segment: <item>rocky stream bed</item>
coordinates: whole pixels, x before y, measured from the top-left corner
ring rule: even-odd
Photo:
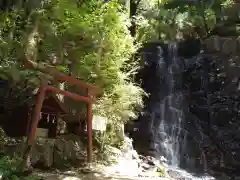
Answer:
[[[145,157],[140,155],[133,149],[132,145],[132,141],[129,137],[125,137],[125,145],[122,150],[109,146],[108,149],[111,153],[109,158],[116,162],[106,166],[101,164],[95,163],[86,166],[82,168],[76,168],[71,170],[65,171],[61,171],[55,170],[50,172],[36,171],[35,174],[42,177],[47,180],[103,180],[107,179],[112,180],[155,180],[196,180],[200,179],[207,180],[211,180],[215,178],[205,177],[198,178],[191,175],[182,170],[171,167],[168,167],[166,158],[162,157],[158,159],[149,156]]]

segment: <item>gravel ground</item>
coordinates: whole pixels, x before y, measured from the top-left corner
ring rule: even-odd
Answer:
[[[63,172],[56,171],[50,172],[43,172],[39,171],[34,173],[42,177],[46,180],[174,180],[169,178],[151,177],[132,177],[120,175],[116,174],[106,175],[107,172],[105,172],[102,170],[90,170],[83,169],[79,170],[75,170]]]
[[[95,173],[91,173],[87,175],[80,175],[80,174],[76,176],[72,175],[56,174],[53,173],[43,174],[45,180],[171,180],[167,178],[160,178],[142,177],[130,177],[116,176],[118,175],[109,177],[101,174]]]

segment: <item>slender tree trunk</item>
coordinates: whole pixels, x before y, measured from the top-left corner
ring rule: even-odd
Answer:
[[[137,11],[139,4],[141,1],[142,0],[130,0],[130,13],[131,25],[129,29],[131,34],[131,36],[135,38],[136,36],[137,26],[135,20],[135,16],[137,15]]]

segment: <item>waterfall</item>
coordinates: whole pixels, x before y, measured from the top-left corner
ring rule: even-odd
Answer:
[[[224,72],[219,65],[216,56],[213,57],[203,50],[198,52],[193,42],[173,42],[166,44],[159,42],[152,42],[144,45],[140,55],[144,61],[144,65],[139,73],[139,79],[145,91],[149,95],[145,100],[145,107],[141,114],[132,127],[137,128],[139,131],[129,130],[131,136],[134,140],[134,148],[141,154],[147,156],[153,156],[161,161],[161,159],[167,159],[166,168],[170,172],[178,173],[184,180],[215,179],[208,176],[208,172],[217,177],[218,177],[218,160],[222,153],[219,144],[211,133],[216,129],[211,129],[211,124],[209,111],[210,103],[216,103],[209,100],[209,94],[220,91],[222,88],[223,77],[217,74]],[[216,94],[210,98],[217,99],[219,95]],[[218,123],[222,123],[219,119],[214,118]],[[218,105],[217,107],[223,107]]]
[[[157,64],[157,70],[156,70],[160,86],[157,86],[161,89],[159,89],[158,100],[153,107],[151,111],[152,117],[151,115],[152,121],[151,127],[153,135],[153,140],[155,152],[155,157],[165,156],[168,160],[170,165],[175,166],[179,166],[181,157],[181,150],[184,149],[186,133],[183,128],[184,124],[184,114],[183,110],[184,106],[184,97],[181,91],[182,81],[181,76],[183,69],[182,62],[180,58],[178,58],[177,51],[177,43],[169,43],[167,57],[164,57],[160,54]]]
[[[154,65],[156,66],[155,71],[156,72],[154,81],[155,81],[154,87],[154,91],[152,91],[150,100],[151,104],[149,111],[151,115],[150,120],[151,122],[150,127],[152,140],[152,144],[154,151],[155,157],[161,159],[162,155],[166,159],[167,159],[169,167],[168,168],[169,172],[174,172],[178,174],[178,176],[185,180],[198,180],[202,179],[209,180],[214,178],[208,176],[204,176],[198,177],[191,174],[181,169],[181,161],[185,159],[186,162],[189,151],[187,148],[188,139],[189,135],[187,128],[185,127],[187,122],[185,113],[188,106],[184,93],[185,90],[183,81],[184,67],[184,63],[186,59],[180,58],[178,55],[179,48],[177,42],[173,42],[168,44],[167,48],[163,49],[158,46],[157,58]],[[207,168],[206,157],[204,151],[201,154],[201,160],[205,170]],[[190,165],[189,161],[187,164]]]

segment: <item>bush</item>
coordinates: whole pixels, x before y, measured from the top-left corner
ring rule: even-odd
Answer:
[[[157,172],[160,178],[161,177],[166,177],[166,173],[164,168],[163,167],[159,167],[157,170]]]
[[[22,160],[19,156],[11,157],[1,154],[3,155],[0,158],[0,177],[2,174],[2,180],[40,180],[42,179],[36,176],[33,176],[23,177],[21,172],[18,169],[19,165]]]
[[[0,154],[3,149],[3,147],[5,143],[6,135],[3,129],[1,127],[0,130]]]

